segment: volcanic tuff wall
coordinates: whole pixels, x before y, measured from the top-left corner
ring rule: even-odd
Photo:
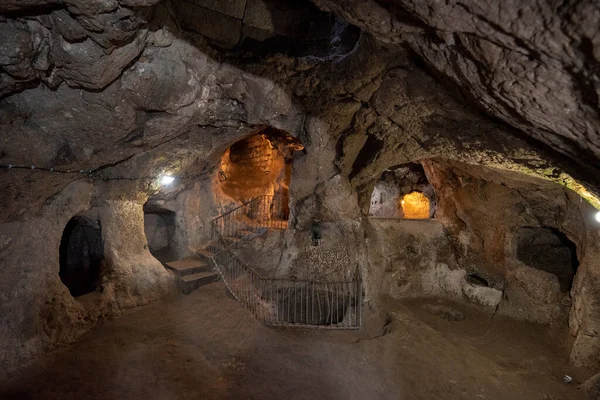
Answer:
[[[151,0],[11,0],[0,3],[0,164],[24,167],[0,171],[0,329],[0,370],[8,371],[46,350],[77,339],[99,319],[173,293],[173,279],[148,252],[143,231],[143,205],[149,197],[176,212],[177,252],[183,257],[208,238],[208,221],[227,206],[220,195],[215,168],[224,152],[233,143],[268,125],[287,132],[302,141],[306,152],[295,154],[290,191],[292,206],[291,227],[285,238],[284,271],[325,275],[352,274],[358,267],[375,275],[381,267],[368,260],[369,225],[365,220],[373,187],[385,169],[408,162],[436,158],[470,164],[458,176],[476,174],[475,164],[534,175],[580,189],[568,174],[588,184],[588,190],[599,192],[598,150],[597,63],[598,34],[585,29],[599,24],[593,1],[551,8],[524,1],[501,10],[484,1],[467,3],[395,2],[316,0],[316,4],[333,11],[366,30],[354,36],[345,23],[306,4],[306,14],[336,21],[312,42],[294,47],[295,35],[288,36],[280,54],[268,56],[268,40],[243,41],[229,50],[213,47],[220,37],[204,37],[185,22],[194,14],[192,5],[182,11],[174,2]],[[58,278],[58,248],[62,232],[70,217],[97,207],[108,265],[99,300],[84,304],[72,298]],[[573,239],[586,253],[574,282],[571,328],[577,339],[572,360],[593,365],[600,352],[597,315],[599,268],[592,255],[598,251],[598,230],[590,225]],[[458,221],[451,216],[456,210],[473,208],[471,194],[453,203],[457,193],[477,193],[472,185],[463,187],[453,177],[447,185],[443,174],[456,165],[440,163],[436,191],[447,199],[442,227],[457,237],[478,236],[483,218]],[[561,201],[569,221],[587,222],[592,209],[579,205],[576,195],[540,184],[537,203]],[[487,174],[473,178],[510,187],[530,183],[529,178]],[[167,171],[180,177],[172,188],[159,190],[154,178]],[[487,261],[498,254],[489,248],[485,232],[483,249],[469,244],[470,252]],[[324,239],[319,246],[310,246],[311,228],[319,225]],[[368,297],[373,300],[381,288],[368,279]],[[272,12],[281,5],[265,1],[263,9]],[[490,269],[507,278],[495,269],[503,261],[494,259]]]

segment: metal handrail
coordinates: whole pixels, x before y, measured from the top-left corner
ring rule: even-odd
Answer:
[[[267,228],[283,229],[287,228],[287,221],[289,218],[289,210],[281,196],[267,195],[262,195],[253,198],[237,207],[215,218],[211,221],[211,225],[223,236],[228,236],[234,234],[240,230],[242,217],[246,216],[251,220],[258,222],[264,221],[260,227]],[[230,226],[226,226],[226,222],[231,222],[232,220],[238,223]],[[246,228],[255,228],[255,225],[247,225]]]
[[[330,329],[359,329],[362,323],[362,280],[359,272],[356,279],[332,281],[299,280],[286,278],[270,278],[262,276],[240,258],[231,250],[237,248],[263,233],[269,228],[282,229],[287,226],[287,218],[284,224],[279,221],[272,223],[272,216],[281,217],[286,215],[286,209],[281,208],[281,199],[276,196],[257,196],[211,221],[215,241],[220,245],[213,249],[212,259],[229,292],[267,325],[278,326]]]

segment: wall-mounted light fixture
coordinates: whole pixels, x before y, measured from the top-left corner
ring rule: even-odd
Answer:
[[[168,175],[162,175],[160,178],[160,183],[163,185],[170,185],[176,179],[172,176]]]
[[[599,223],[600,221],[600,211],[598,211],[595,216],[595,218]]]

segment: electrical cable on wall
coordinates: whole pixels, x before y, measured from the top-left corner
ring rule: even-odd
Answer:
[[[80,175],[84,175],[93,180],[105,181],[122,180],[149,180],[151,181],[160,179],[163,174],[152,176],[124,177],[122,176],[114,177],[103,177],[96,175],[98,173],[91,170],[81,170],[77,171],[70,170],[66,170],[44,167],[40,167],[33,165],[29,166],[25,165],[5,164],[1,164],[0,169],[12,170],[15,169],[37,171],[41,171],[50,173]],[[177,175],[177,180],[186,179],[195,179],[210,173],[210,170],[196,174],[184,175]]]

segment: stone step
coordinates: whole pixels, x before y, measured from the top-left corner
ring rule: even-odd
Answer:
[[[230,246],[232,246],[235,248],[237,245],[241,240],[242,239],[235,237],[227,236],[223,238],[226,243]]]
[[[235,237],[238,238],[247,238],[252,236],[256,234],[256,232],[248,230],[240,230],[235,233]]]
[[[179,279],[179,286],[181,290],[184,294],[188,294],[197,288],[201,286],[219,280],[219,274],[213,271],[206,271],[193,274],[182,276]]]
[[[201,259],[194,257],[184,259],[165,263],[165,266],[169,269],[173,271],[179,276],[185,276],[197,273],[205,272],[211,270],[211,264],[206,260]]]
[[[242,237],[260,235],[267,232],[269,228],[263,227],[255,227],[257,228],[246,229],[238,231],[241,235]]]
[[[269,228],[260,227],[252,228],[245,230],[243,229],[236,232],[231,236],[227,236],[223,238],[224,241],[229,247],[236,248],[240,247],[250,240],[267,232]],[[213,240],[205,245],[205,248],[197,250],[196,255],[199,259],[208,261],[210,264],[210,260],[217,252],[224,250],[223,244],[218,240]]]
[[[223,250],[223,246],[217,242],[213,241],[206,245],[205,249],[201,249],[196,252],[197,257],[207,260],[213,257],[218,252]]]
[[[210,264],[210,259],[214,256],[215,252],[214,252],[209,249],[210,245],[206,248],[197,250],[196,253],[197,258]]]

